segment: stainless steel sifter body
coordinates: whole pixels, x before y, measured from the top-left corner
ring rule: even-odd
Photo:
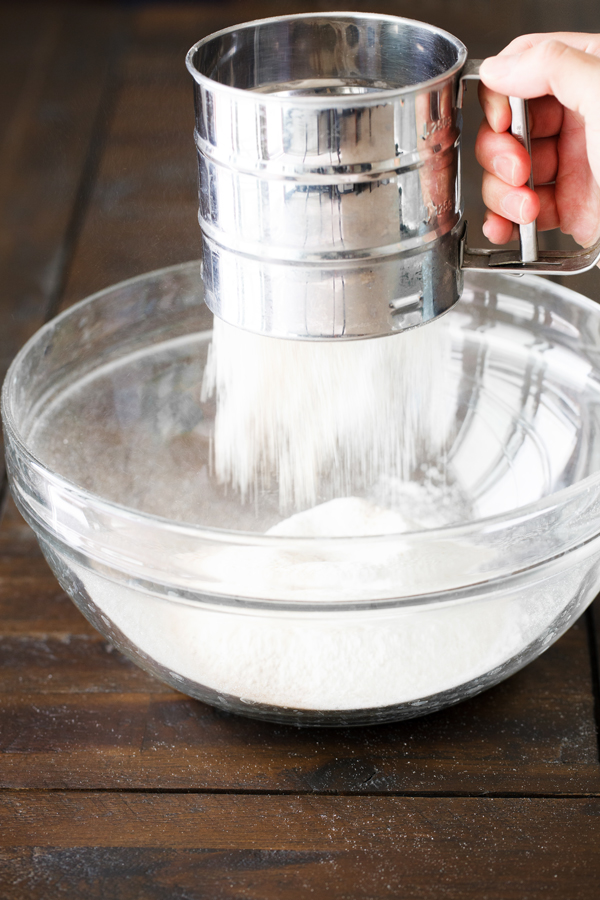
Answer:
[[[435,27],[398,17],[357,13],[324,13],[264,19],[224,30],[199,41],[187,54],[187,67],[195,79],[196,139],[199,164],[199,217],[202,233],[206,301],[215,314],[240,328],[277,337],[314,340],[353,339],[386,335],[428,322],[448,310],[461,295],[463,268],[502,267],[502,271],[580,271],[593,265],[599,248],[568,254],[538,254],[534,227],[522,231],[522,254],[467,249],[460,182],[461,103],[464,78],[477,77],[478,61],[467,61],[467,49],[457,38]],[[522,100],[514,104],[521,121],[517,129],[526,142],[528,137]]]

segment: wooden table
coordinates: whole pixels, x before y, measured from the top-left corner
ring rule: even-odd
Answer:
[[[4,511],[0,531],[0,895],[4,900],[74,898],[317,898],[596,898],[600,896],[600,806],[598,634],[592,609],[542,657],[504,684],[465,704],[426,718],[384,727],[332,731],[302,730],[252,722],[213,709],[174,692],[133,666],[92,629],[56,584],[29,529],[15,511],[4,486]],[[228,24],[268,14],[347,6],[347,2],[261,2],[144,6],[17,4],[0,7],[0,246],[1,250],[0,363],[4,370],[17,349],[48,317],[94,290],[131,275],[198,256],[191,84],[183,65],[184,50],[201,36]],[[358,3],[351,7],[416,16],[447,28],[465,40],[474,56],[491,54],[520,32],[556,29],[598,30],[597,0],[503,0],[436,0]],[[473,222],[480,220],[479,173],[467,162],[465,191]],[[472,93],[467,113],[470,146],[479,114]],[[599,298],[599,271],[576,282]]]

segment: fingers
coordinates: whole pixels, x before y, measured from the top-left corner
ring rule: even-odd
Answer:
[[[557,179],[559,164],[558,141],[556,137],[531,140],[533,168],[532,170],[534,186],[552,183]]]
[[[564,113],[564,109],[562,105],[555,97],[548,96],[528,100],[528,104],[530,127],[530,133],[532,138],[543,138],[553,136],[559,134],[563,123]]]
[[[600,56],[600,36],[581,33],[544,33],[519,36],[500,52],[499,57],[510,56],[522,53],[550,40],[556,40],[582,51]],[[508,101],[508,92],[488,87],[484,77],[479,86],[479,97],[482,108],[492,129],[497,132],[509,130],[511,122],[511,113]],[[559,132],[562,121],[562,105],[548,97],[538,100],[540,114],[536,116],[535,104],[530,104],[530,127],[532,136],[545,137]],[[513,91],[512,95],[521,96]]]
[[[551,184],[538,186],[534,192],[526,187],[512,187],[507,185],[500,179],[484,171],[482,182],[482,193],[484,202],[489,211],[515,224],[528,224],[537,219],[538,230],[548,230],[559,226],[559,219],[556,202],[555,186]]]
[[[483,62],[480,71],[482,78],[479,89],[481,104],[492,129],[496,131],[507,130],[510,126],[510,111],[506,95],[536,98],[530,105],[531,127],[532,136],[544,137],[558,132],[562,122],[562,104],[575,111],[582,96],[591,97],[592,107],[597,90],[598,69],[600,56],[600,35],[568,33],[526,35],[515,39],[499,55]],[[571,105],[562,97],[567,85],[573,101]],[[588,74],[593,81],[585,86],[582,81]],[[565,86],[554,91],[552,81]]]
[[[557,138],[538,139],[532,143],[534,184],[539,185],[535,192],[524,186],[529,176],[529,156],[515,138],[507,134],[496,135],[484,121],[476,146],[476,157],[484,169],[482,188],[483,199],[489,210],[483,232],[491,242],[500,244],[514,239],[518,233],[514,223],[526,224],[537,219],[539,231],[557,227],[559,223],[553,182],[556,177],[558,166]]]
[[[475,148],[476,158],[480,165],[489,173],[496,175],[510,185],[519,186],[524,185],[528,179],[531,165],[528,153],[522,145],[513,137],[505,131],[501,133],[496,133],[485,120],[481,125],[478,135]]]
[[[487,211],[482,230],[486,238],[493,244],[505,244],[512,240],[518,240],[518,228],[514,223],[509,221],[505,218],[489,211]]]
[[[480,128],[475,147],[476,158],[480,165],[488,172],[499,177],[508,185],[519,186],[525,185],[529,177],[531,163],[525,148],[512,136],[507,133],[496,134],[484,120]],[[558,142],[556,137],[536,139],[532,141],[533,175],[534,184],[546,184],[554,181],[557,175],[559,159],[558,154]]]
[[[600,35],[559,33],[521,36],[498,55],[481,63],[480,99],[488,122],[481,127],[477,142],[477,157],[484,169],[483,196],[489,211],[483,230],[493,243],[504,243],[516,234],[511,222],[524,224],[533,220],[537,208],[537,224],[540,231],[559,226],[585,246],[598,234],[600,201],[600,128],[598,124],[598,98],[600,94]],[[530,123],[535,195],[523,185],[523,148],[506,133],[510,127],[509,95],[529,99]]]
[[[483,81],[491,90],[503,94],[526,98],[532,98],[553,95],[567,108],[584,116],[586,111],[591,112],[595,104],[600,84],[600,60],[597,56],[580,50],[556,40],[548,40],[514,55],[502,55],[485,59],[481,65],[480,74]]]
[[[556,32],[552,33],[536,33],[518,36],[502,50],[499,55],[512,55],[526,51],[541,43],[555,40],[585,52],[600,56],[600,35],[587,33],[565,32]]]
[[[519,236],[518,226],[514,222],[495,212],[487,210],[482,230],[487,239],[494,244],[504,244],[512,240],[517,240]],[[540,214],[536,223],[538,231],[550,230],[559,226],[559,219],[556,202],[554,185],[548,185],[537,189],[538,199],[540,203]]]
[[[564,108],[555,97],[546,96],[532,99],[528,103],[529,109],[530,133],[532,138],[538,138],[548,137],[559,133],[563,122]],[[509,130],[511,125],[511,114],[508,97],[491,90],[480,81],[479,88],[479,100],[487,120],[492,130],[498,133]]]
[[[499,133],[508,131],[510,127],[512,116],[509,103],[508,96],[492,90],[486,85],[481,80],[478,87],[478,94],[480,103],[487,121],[494,132]]]
[[[540,213],[540,202],[535,192],[525,186],[515,187],[508,185],[501,179],[484,171],[482,182],[482,192],[484,203],[488,209],[518,224],[527,224],[533,222]]]
[[[583,126],[585,132],[580,139],[585,141],[589,166],[596,182],[600,187],[600,129],[597,123],[597,106],[600,93],[600,36],[588,36],[590,48],[598,45],[598,56],[590,52],[586,52],[556,40],[549,40],[537,44],[530,49],[515,55],[503,55],[487,59],[481,65],[480,74],[487,87],[498,93],[529,98],[551,95],[574,114],[571,124],[572,129]]]

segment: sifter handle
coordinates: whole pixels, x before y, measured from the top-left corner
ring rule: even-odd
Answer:
[[[509,97],[509,102],[512,114],[511,133],[523,145],[532,161],[529,123],[528,104],[526,100],[514,97]],[[521,256],[522,262],[536,262],[538,258],[538,246],[536,220],[531,223],[519,226]],[[530,173],[527,183],[528,187],[533,190],[533,166],[531,161]]]
[[[503,249],[468,248],[467,244],[466,221],[460,247],[460,268],[482,271],[496,270],[518,274],[530,273],[564,275],[581,273],[594,267],[600,260],[600,240],[592,247],[569,251],[545,251],[538,248],[536,222],[520,226],[520,252]],[[530,140],[527,101],[517,98],[509,97],[512,115],[511,133],[523,144],[531,158],[531,144]],[[471,59],[466,61],[459,80],[457,99],[457,107],[461,108],[463,104],[463,96],[466,80],[479,80],[479,70],[482,60]],[[533,179],[531,171],[527,185],[533,189]]]

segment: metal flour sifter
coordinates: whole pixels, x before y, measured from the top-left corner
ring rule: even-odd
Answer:
[[[463,269],[525,273],[577,273],[592,267],[600,256],[600,245],[573,252],[538,251],[535,223],[521,228],[521,251],[472,249],[467,246],[460,173],[461,106],[465,79],[478,78],[479,60],[469,60],[462,41],[435,27],[404,18],[360,13],[315,13],[265,19],[225,29],[196,43],[187,54],[187,67],[195,79],[196,139],[199,164],[199,216],[202,232],[206,303],[217,316],[240,328],[275,337],[312,340],[357,339],[391,334],[429,322],[448,310],[461,297]],[[526,103],[512,97],[513,133],[529,147]]]

